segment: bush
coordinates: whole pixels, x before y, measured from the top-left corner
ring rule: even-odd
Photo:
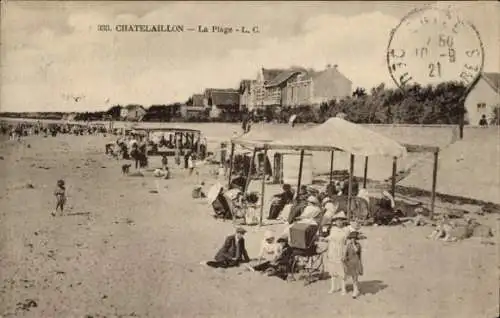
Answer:
[[[491,121],[490,122],[491,125],[500,125],[500,105],[498,105],[494,107]]]

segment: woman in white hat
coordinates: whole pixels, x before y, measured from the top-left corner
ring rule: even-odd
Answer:
[[[327,270],[331,276],[331,286],[328,293],[333,293],[339,290],[343,286],[342,283],[344,280],[344,269],[342,261],[344,254],[344,249],[348,232],[344,228],[347,218],[344,212],[342,211],[334,215],[332,220],[334,224],[327,239],[328,241],[328,247],[327,260],[325,264]]]
[[[324,198],[322,202],[323,208],[325,211],[324,215],[323,213],[322,223],[325,224],[331,224],[333,217],[337,212],[339,206],[338,202],[333,202],[331,198],[327,197],[325,198]]]
[[[263,271],[270,267],[272,262],[274,262],[280,254],[280,249],[279,251],[280,244],[277,244],[275,239],[276,239],[275,235],[273,231],[268,230],[264,233],[264,237],[261,246],[258,258],[259,264],[253,267],[256,271]]]
[[[317,223],[317,219],[321,214],[320,202],[316,196],[309,196],[307,200],[307,205],[302,213],[297,219],[301,222],[312,222]]]

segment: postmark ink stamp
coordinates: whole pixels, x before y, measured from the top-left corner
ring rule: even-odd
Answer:
[[[484,50],[480,35],[474,25],[463,19],[449,8],[439,8],[428,6],[410,11],[391,32],[387,50],[387,64],[390,74],[396,85],[401,88],[408,84],[417,83],[423,85],[454,81],[463,83],[467,87],[472,86],[483,70],[484,60]]]

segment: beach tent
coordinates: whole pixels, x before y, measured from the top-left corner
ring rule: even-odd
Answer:
[[[352,183],[354,164],[354,156],[359,155],[367,157],[372,156],[381,156],[392,157],[396,159],[407,154],[407,150],[404,146],[389,138],[356,124],[347,121],[341,118],[331,118],[323,124],[317,126],[306,130],[298,131],[293,136],[272,141],[266,140],[253,140],[249,138],[234,138],[232,141],[232,149],[234,149],[234,144],[254,148],[254,153],[259,150],[266,152],[270,149],[285,150],[293,150],[300,151],[301,156],[298,174],[298,182],[297,189],[299,189],[301,181],[304,151],[331,151],[331,168],[333,165],[333,155],[334,151],[341,151],[350,153],[351,157],[350,164],[350,169],[349,190],[348,197],[352,197]],[[264,197],[264,188],[265,182],[263,178],[262,185],[262,197]],[[261,222],[262,224],[263,205],[261,205]],[[394,186],[395,178],[393,178],[393,190]],[[347,211],[350,213],[350,206]]]

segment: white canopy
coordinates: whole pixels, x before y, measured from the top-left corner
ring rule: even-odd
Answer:
[[[397,142],[360,125],[355,124],[340,118],[331,118],[321,125],[294,133],[293,136],[273,141],[253,140],[249,140],[243,137],[233,139],[234,143],[248,146],[259,147],[271,149],[288,149],[299,150],[322,151],[340,150],[358,156],[376,156],[399,157],[405,156],[407,152],[405,147]]]

